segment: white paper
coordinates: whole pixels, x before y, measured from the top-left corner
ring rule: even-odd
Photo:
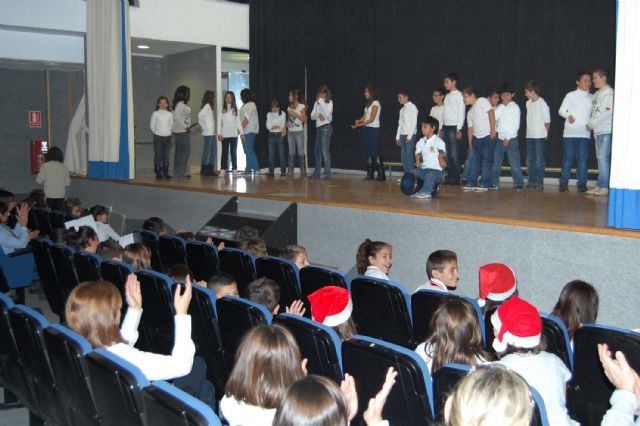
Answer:
[[[124,249],[127,245],[135,243],[134,233],[131,233],[120,237],[118,240],[119,245]]]
[[[92,228],[97,234],[97,226],[95,221],[92,215],[88,215],[77,219],[65,222],[65,227],[68,229],[75,228],[77,232],[80,226],[88,226]]]

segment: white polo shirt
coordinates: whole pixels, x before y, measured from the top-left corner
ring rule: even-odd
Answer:
[[[429,169],[442,170],[439,160],[440,151],[447,153],[446,152],[446,146],[444,142],[441,138],[434,134],[431,138],[427,139],[426,137],[421,138],[416,145],[415,155],[420,154],[422,155],[421,169]]]
[[[548,132],[545,124],[550,123],[550,110],[548,105],[543,98],[539,97],[536,101],[528,100],[526,104],[527,113],[526,120],[526,138],[536,139],[547,138]]]
[[[487,98],[479,97],[469,110],[467,119],[468,121],[468,126],[472,128],[473,136],[477,138],[483,138],[490,135],[490,123],[488,113],[493,108]]]

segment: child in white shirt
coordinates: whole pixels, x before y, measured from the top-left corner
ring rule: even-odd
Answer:
[[[608,83],[608,72],[604,69],[595,69],[592,75],[594,86],[598,89],[594,96],[592,107],[591,117],[587,126],[593,131],[595,140],[596,154],[598,162],[598,178],[596,186],[586,193],[593,195],[608,195],[611,155],[612,127],[612,119],[614,99],[614,91]]]
[[[201,128],[203,139],[203,150],[201,160],[201,176],[215,176],[215,167],[217,163],[217,143],[215,137],[216,129],[214,112],[216,100],[215,93],[210,90],[206,90],[203,96],[201,110],[198,115],[198,122]]]
[[[284,146],[283,137],[286,132],[285,126],[286,122],[286,115],[280,108],[278,100],[274,98],[271,102],[271,110],[267,113],[266,122],[266,127],[269,133],[268,140],[268,160],[269,168],[268,177],[274,177],[275,160],[276,150],[278,153],[280,168],[280,175],[281,177],[285,176],[286,170],[286,161],[284,151]]]
[[[110,239],[117,241],[119,240],[120,236],[108,223],[109,219],[109,210],[105,207],[101,205],[95,205],[90,209],[90,213],[93,217],[96,223],[98,239],[100,243],[101,243]]]
[[[502,104],[497,107],[496,113],[498,140],[495,147],[493,162],[492,183],[490,189],[498,189],[504,155],[506,151],[511,171],[515,191],[522,191],[524,185],[520,161],[520,156],[518,136],[518,132],[520,125],[520,109],[518,105],[512,101],[515,91],[509,83],[504,83],[500,91],[500,96],[502,100]]]
[[[316,100],[311,113],[311,119],[316,121],[316,137],[314,150],[315,164],[314,172],[311,179],[319,179],[321,176],[321,168],[324,161],[324,174],[323,179],[330,179],[331,175],[331,167],[330,144],[333,131],[332,123],[333,105],[331,98],[331,92],[327,85],[322,84],[317,90],[316,95]]]
[[[168,175],[169,166],[169,156],[171,145],[171,136],[173,125],[173,115],[170,110],[168,97],[164,96],[160,96],[157,101],[156,108],[151,117],[150,124],[150,128],[153,134],[154,158],[154,170],[157,179],[168,179],[172,177]]]
[[[418,108],[409,100],[409,93],[405,90],[400,90],[397,94],[398,102],[403,106],[400,111],[399,116],[398,127],[396,135],[396,145],[401,147],[401,159],[405,173],[411,173],[414,167],[414,156],[416,136],[416,131],[418,115]]]
[[[176,178],[190,178],[188,171],[188,163],[190,152],[191,138],[190,140],[191,122],[191,108],[187,105],[190,99],[190,88],[186,86],[179,86],[176,90],[173,101],[173,124],[172,129],[175,139],[174,162],[174,174]]]
[[[438,136],[442,138],[442,130],[444,115],[444,101],[446,90],[442,87],[438,87],[433,91],[432,95],[432,99],[435,105],[431,109],[429,115],[437,119],[440,124],[440,128],[438,132]]]
[[[466,190],[487,191],[491,183],[493,167],[493,158],[495,146],[496,133],[495,126],[495,112],[487,99],[482,97],[478,97],[476,89],[470,87],[463,90],[463,97],[465,104],[472,106],[467,115],[468,127],[468,131],[469,149],[473,149],[473,158],[467,184],[464,188]],[[482,174],[482,179],[479,185],[477,183],[479,175]]]
[[[234,92],[226,91],[224,99],[224,105],[221,112],[220,129],[218,140],[222,143],[221,162],[221,169],[228,174],[228,166],[229,156],[231,156],[232,170],[233,176],[237,176],[237,152],[238,136],[243,134],[243,128],[240,120]]]
[[[461,150],[462,138],[462,129],[464,125],[465,117],[465,105],[461,92],[457,89],[458,75],[454,73],[445,74],[443,82],[445,89],[449,91],[444,98],[443,120],[440,124],[442,129],[442,137],[445,142],[447,154],[446,161],[449,166],[447,173],[446,184],[460,185],[460,166],[459,162]]]
[[[435,118],[429,116],[421,121],[421,130],[424,137],[416,144],[415,154],[416,176],[423,181],[422,188],[410,197],[420,199],[430,199],[437,185],[442,181],[443,175],[443,171],[447,165],[445,160],[446,150],[444,141],[437,136],[439,124]]]
[[[385,280],[389,280],[388,274],[392,266],[392,246],[386,242],[378,241],[373,241],[366,239],[358,248],[356,256],[356,263],[359,274],[366,276]]]
[[[550,127],[550,110],[545,100],[540,95],[540,87],[537,81],[531,80],[524,85],[524,95],[528,99],[526,105],[527,112],[526,121],[527,162],[528,172],[528,188],[538,191],[543,191],[545,166],[545,145]]]

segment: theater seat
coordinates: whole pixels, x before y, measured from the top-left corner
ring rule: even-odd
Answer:
[[[602,418],[609,407],[609,400],[614,388],[604,374],[597,352],[597,343],[606,343],[612,353],[619,351],[624,353],[631,367],[636,371],[640,371],[640,334],[626,329],[590,324],[586,324],[576,331],[574,338],[574,367],[573,378],[568,387],[567,398],[567,404],[571,417],[585,426],[599,425]]]
[[[196,281],[206,281],[212,276],[218,272],[219,268],[218,252],[216,246],[200,241],[189,241],[186,245],[187,264],[192,272]]]
[[[70,293],[79,283],[77,273],[73,259],[74,251],[71,247],[61,244],[53,244],[49,250],[58,281],[64,293],[64,298],[65,302]]]
[[[62,319],[64,316],[64,305],[66,298],[57,278],[49,250],[53,244],[48,238],[38,238],[31,240],[30,244],[34,258],[36,269],[40,277],[40,281],[51,310]]]
[[[92,281],[96,281],[101,280],[101,274],[100,267],[101,259],[98,255],[84,251],[79,251],[74,254],[74,262],[79,282]]]
[[[531,421],[531,426],[550,426],[543,398],[541,396],[533,387],[529,387],[533,401],[534,401],[533,413]],[[598,420],[597,425],[601,424]]]
[[[358,335],[342,343],[343,370],[355,378],[358,393],[359,405],[359,410],[357,415],[351,423],[355,426],[365,426],[361,415],[367,407],[369,399],[375,396],[383,384],[386,373],[389,367],[393,367],[398,373],[395,385],[388,397],[384,410],[384,418],[388,420],[391,425],[418,426],[429,424],[433,421],[433,408],[432,385],[427,366],[421,358],[414,352],[403,347],[389,343],[380,340]]]
[[[34,258],[32,253],[28,251],[15,251],[7,256],[0,247],[0,292],[6,293],[13,289],[16,294],[18,303],[24,303],[25,299],[24,288],[30,286],[33,280],[38,278],[37,274],[34,274],[35,269]]]
[[[357,326],[358,334],[375,338],[403,346],[410,349],[414,349],[416,345],[413,339],[413,326],[411,316],[411,301],[403,286],[394,282],[367,277],[358,277],[351,281],[351,294],[353,305],[353,318]]]
[[[136,344],[137,348],[146,351],[168,355],[173,350],[175,325],[174,321],[175,311],[173,303],[172,288],[173,282],[168,276],[155,271],[143,269],[136,273],[140,284],[143,310],[139,327],[140,338]]]
[[[41,236],[46,236],[50,235],[53,231],[53,227],[50,220],[50,213],[48,209],[38,208],[32,208],[29,212],[29,216],[32,216],[39,231]],[[32,218],[30,217],[30,223]],[[31,227],[28,229],[32,229]]]
[[[186,241],[182,238],[178,236],[169,234],[165,234],[160,236],[158,240],[158,248],[162,264],[166,271],[167,271],[176,264],[187,264]]]
[[[90,353],[86,356],[91,384],[96,404],[104,426],[145,426],[145,408],[142,393],[143,389],[149,386],[149,381],[137,367],[105,349],[99,348]]]
[[[338,286],[350,290],[350,282],[347,276],[343,272],[319,266],[308,266],[300,270],[300,284],[302,300],[304,302],[306,310],[305,316],[311,319],[311,313],[310,304],[308,300],[308,296],[321,288],[327,286]]]
[[[241,296],[245,296],[245,291],[249,283],[250,283],[256,279],[255,258],[251,253],[240,249],[226,247],[218,253],[220,265],[220,270],[232,275],[235,279]]]
[[[68,410],[69,417],[74,425],[101,425],[101,419],[98,414],[89,378],[88,368],[85,356],[93,350],[90,344],[84,337],[59,324],[52,324],[44,330],[44,336],[55,379],[60,391],[60,395],[63,403]]]
[[[496,356],[496,352],[493,348],[493,342],[495,338],[493,326],[491,322],[491,316],[497,311],[497,307],[493,307],[487,311],[484,315],[483,320],[485,327],[485,348],[488,352],[494,356]]]
[[[284,313],[275,317],[273,321],[284,326],[293,334],[300,349],[302,358],[308,359],[307,368],[309,374],[315,374],[327,377],[339,384],[343,378],[341,350],[341,343],[337,334],[329,327],[306,318]]]
[[[120,292],[122,300],[121,320],[123,320],[126,313],[127,307],[125,292],[125,286],[128,275],[136,272],[132,266],[119,261],[111,260],[101,262],[100,267],[102,279],[115,285]]]
[[[162,262],[159,250],[159,237],[157,233],[150,231],[145,230],[141,230],[140,235],[143,243],[148,247],[151,252],[151,267],[155,270],[161,272],[165,271],[164,266]]]
[[[65,215],[63,212],[57,211],[50,211],[49,214],[49,218],[52,230],[61,229],[65,229]]]
[[[552,315],[540,312],[543,329],[543,335],[546,346],[545,351],[552,353],[559,357],[565,364],[570,371],[573,371],[573,355],[568,332],[564,323],[558,318]]]
[[[433,387],[434,411],[436,421],[442,422],[444,425],[444,412],[446,401],[453,392],[458,382],[464,378],[471,370],[470,366],[461,364],[449,363],[443,366],[432,374]]]
[[[156,381],[143,390],[143,398],[145,402],[147,424],[155,426],[217,426],[221,425],[220,421],[211,408],[202,402],[177,388],[164,381]]]
[[[298,268],[295,263],[289,260],[271,256],[265,256],[256,259],[255,264],[257,276],[259,278],[265,277],[273,280],[280,285],[281,292],[279,304],[282,310],[291,305],[293,301],[301,299]]]

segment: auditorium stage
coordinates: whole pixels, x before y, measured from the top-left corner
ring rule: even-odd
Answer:
[[[142,177],[127,181],[113,181],[114,183],[225,195],[371,210],[499,224],[636,238],[640,238],[640,232],[607,228],[607,197],[596,197],[577,193],[574,185],[568,193],[559,193],[557,185],[547,185],[544,192],[527,191],[517,192],[511,189],[511,182],[503,182],[500,191],[478,192],[464,192],[460,186],[442,186],[438,197],[428,200],[419,200],[410,198],[401,193],[398,180],[400,174],[395,174],[385,182],[364,181],[362,175],[335,173],[331,180],[314,180],[295,178],[270,178],[263,174],[254,177],[220,178],[195,175],[188,179],[157,180],[153,178]]]

